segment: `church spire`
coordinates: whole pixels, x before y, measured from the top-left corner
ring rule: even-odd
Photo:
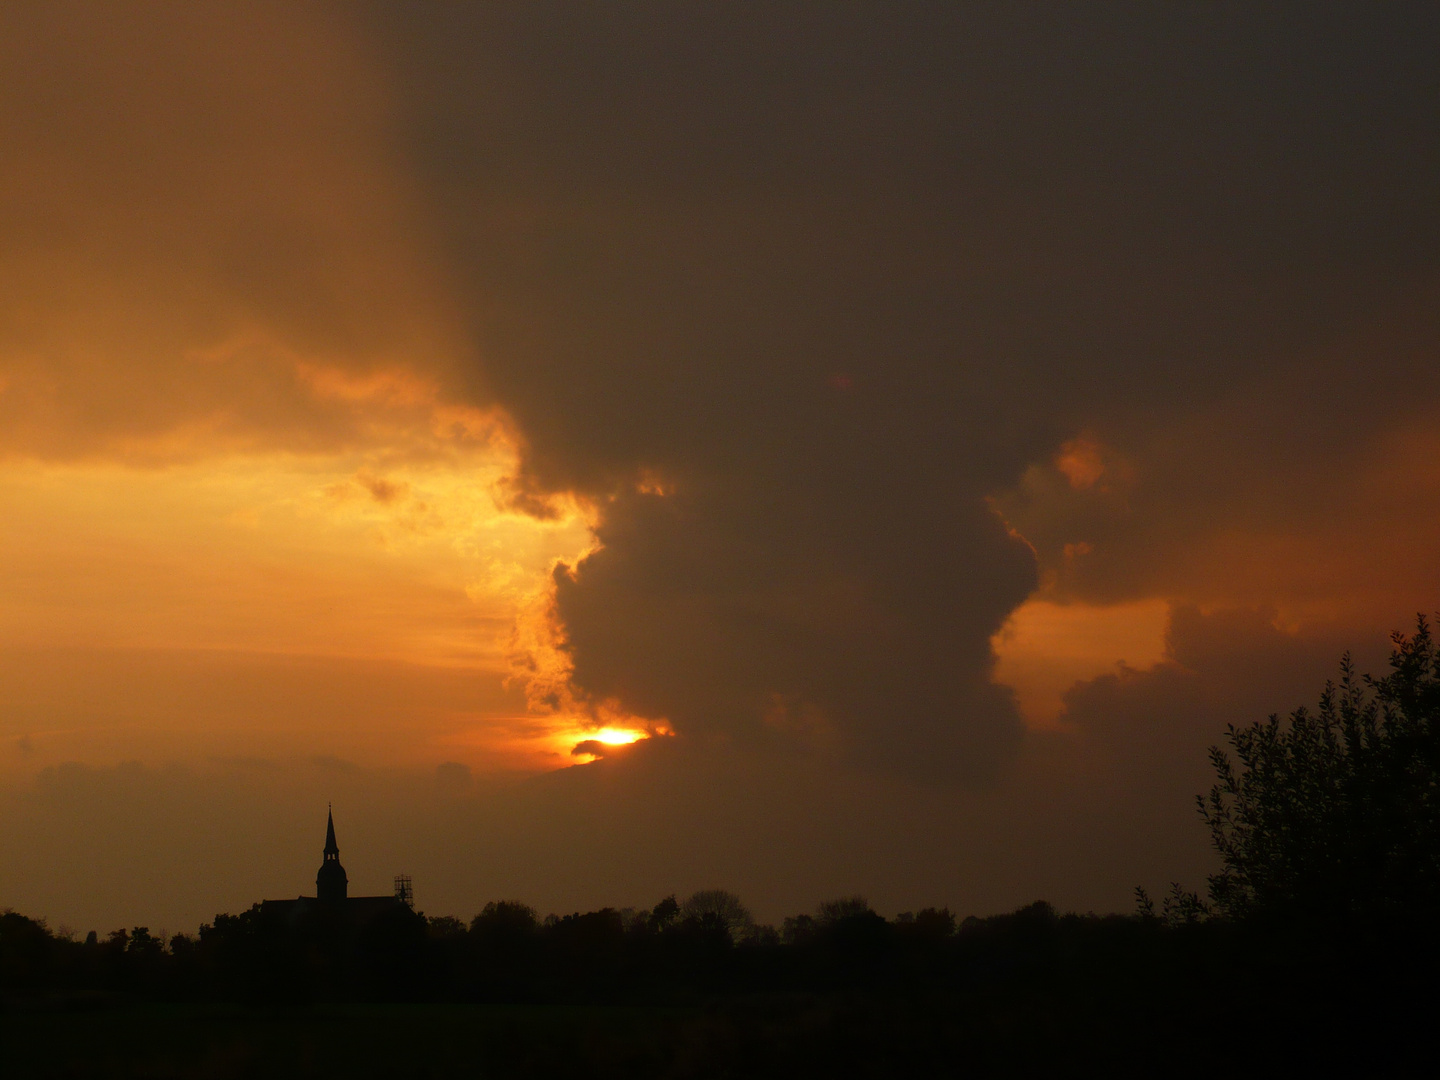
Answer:
[[[339,861],[333,821],[333,807],[327,813],[327,833],[322,865],[317,876],[317,897],[320,901],[329,903],[345,901],[348,890],[348,879]]]

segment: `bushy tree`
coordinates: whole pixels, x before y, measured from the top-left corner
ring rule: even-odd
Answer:
[[[506,935],[511,936],[524,936],[533,934],[539,924],[535,909],[518,901],[493,901],[486,904],[482,911],[471,922],[470,933],[480,936]]]
[[[751,914],[737,895],[722,889],[707,889],[696,892],[680,905],[679,914],[682,919],[712,922],[724,928],[733,941],[743,938],[753,924]]]
[[[662,931],[674,924],[679,917],[681,908],[676,898],[673,894],[661,900],[648,915],[646,922],[648,929]]]
[[[1275,917],[1326,922],[1388,922],[1432,919],[1440,901],[1440,652],[1422,615],[1413,635],[1394,634],[1389,674],[1381,679],[1357,675],[1348,655],[1342,660],[1340,684],[1327,683],[1315,713],[1300,707],[1284,721],[1274,714],[1265,722],[1228,730],[1227,739],[1236,760],[1217,746],[1210,751],[1218,782],[1198,803],[1224,867],[1210,879],[1210,897],[1218,910],[1231,916]]]
[[[873,914],[873,910],[864,896],[851,896],[820,903],[817,913],[817,921],[824,925],[833,924],[848,918],[865,917]]]

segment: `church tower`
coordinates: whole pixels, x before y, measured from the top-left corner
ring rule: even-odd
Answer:
[[[344,902],[347,898],[348,880],[345,872],[338,859],[338,846],[336,842],[332,811],[328,814],[326,843],[324,849],[322,865],[317,875],[317,897],[319,901],[326,903]]]

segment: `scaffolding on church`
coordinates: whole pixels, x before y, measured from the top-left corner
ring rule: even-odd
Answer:
[[[414,905],[412,881],[411,876],[404,874],[399,874],[394,877],[394,895],[396,899],[413,910]]]

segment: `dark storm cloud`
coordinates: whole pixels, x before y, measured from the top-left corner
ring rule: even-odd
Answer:
[[[1126,669],[1078,684],[1067,694],[1064,722],[1071,730],[1061,744],[1079,788],[1031,772],[1031,788],[1016,797],[1017,808],[1045,798],[1081,832],[1093,861],[1074,870],[1075,881],[1118,883],[1127,880],[1163,889],[1176,879],[1196,888],[1216,869],[1194,801],[1216,781],[1207,757],[1210,746],[1225,747],[1226,725],[1244,727],[1274,713],[1286,715],[1301,705],[1313,709],[1326,679],[1337,678],[1341,654],[1352,651],[1360,670],[1382,674],[1385,658],[1383,638],[1331,632],[1291,634],[1275,629],[1273,611],[1234,609],[1207,614],[1189,606],[1172,611],[1165,661],[1146,672]],[[1107,903],[1119,907],[1118,888]],[[1029,842],[1046,842],[1043,831]]]
[[[1129,520],[1134,549],[1159,548],[1140,574],[1091,591],[1112,597],[1163,587],[1186,537],[1255,503],[1278,474],[1319,487],[1325,463],[1373,442],[1378,424],[1434,417],[1439,378],[1425,305],[1435,286],[1440,137],[1435,126],[1440,18],[1430,6],[1111,7],[1040,5],[553,5],[377,7],[373,15],[409,115],[404,126],[480,357],[474,384],[510,409],[527,438],[527,480],[536,490],[574,488],[605,500],[600,549],[560,582],[559,602],[583,690],[671,720],[681,734],[827,730],[866,758],[910,774],[966,778],[991,773],[1019,744],[1012,702],[988,684],[990,635],[1036,583],[1029,553],[985,507],[1085,429],[1134,456],[1153,512]],[[1146,468],[1146,453],[1193,462],[1189,472]],[[1176,479],[1189,493],[1169,500],[1152,489]],[[1166,437],[1192,430],[1196,444],[1170,451]]]
[[[1293,635],[1274,628],[1274,611],[1237,609],[1205,614],[1190,606],[1173,610],[1164,662],[1145,672],[1126,669],[1075,685],[1066,696],[1065,722],[1073,727],[1080,743],[1098,752],[1098,758],[1125,777],[1114,789],[1158,809],[1168,794],[1174,802],[1164,816],[1175,822],[1194,804],[1174,797],[1177,792],[1198,792],[1211,783],[1207,747],[1223,743],[1227,723],[1243,726],[1274,713],[1286,714],[1302,704],[1312,707],[1326,679],[1336,677],[1341,655],[1358,649],[1366,665],[1378,674],[1383,660],[1377,640],[1353,641],[1334,633]]]

